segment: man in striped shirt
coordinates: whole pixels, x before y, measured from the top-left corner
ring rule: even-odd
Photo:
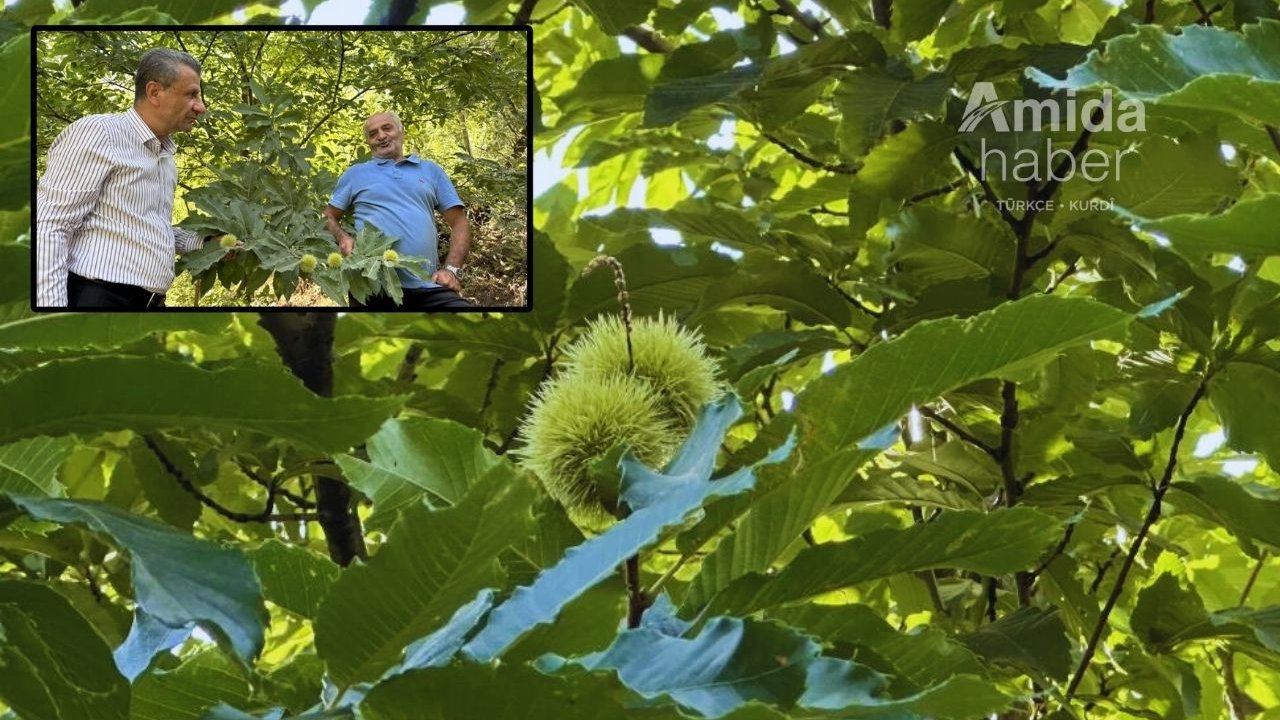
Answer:
[[[59,135],[50,147],[46,169],[38,184],[36,211],[37,308],[52,307],[135,309],[160,307],[174,278],[175,255],[199,249],[203,241],[192,232],[171,226],[177,175],[173,133],[190,131],[206,109],[201,96],[199,63],[189,54],[167,49],[151,49],[141,56],[135,78],[135,103],[124,113],[88,116],[71,123]]]

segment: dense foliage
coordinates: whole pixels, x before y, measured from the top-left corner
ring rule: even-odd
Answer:
[[[22,720],[557,718],[1280,718],[1280,260],[1280,19],[1272,1],[877,0],[867,3],[775,0],[465,1],[469,22],[534,22],[537,147],[573,170],[535,201],[533,311],[506,315],[36,315],[29,313],[26,167],[5,163],[0,241],[0,701]],[[610,447],[589,473],[627,512],[583,531],[518,462],[518,427],[539,385],[567,374],[561,358],[594,319],[620,312],[613,276],[581,272],[601,251],[621,261],[635,318],[674,317],[704,343],[730,393],[702,408],[687,440],[660,469]],[[88,0],[54,19],[211,20],[239,3],[157,0],[159,10],[131,11],[123,0]],[[4,11],[5,66],[25,69],[26,27],[49,17],[49,3],[25,2]],[[1013,118],[1016,100],[1076,101],[1075,119],[1003,133],[993,117]],[[1104,89],[1145,108],[1143,127],[1094,121]],[[0,151],[16,162],[32,134],[21,112],[0,119]],[[431,3],[375,2],[370,21],[421,19]],[[1091,149],[1120,160],[1094,181],[1064,168]],[[990,149],[1032,153],[1017,177],[986,164]],[[26,71],[2,79],[3,96],[24,97]]]
[[[398,112],[406,126],[406,150],[440,163],[457,184],[478,233],[467,291],[480,305],[523,305],[527,237],[526,41],[522,33],[509,31],[224,31],[48,31],[37,34],[37,125],[34,138],[40,172],[50,143],[69,122],[89,114],[121,111],[132,104],[137,58],[150,47],[186,50],[202,64],[202,88],[208,112],[192,132],[180,135],[178,208],[181,225],[202,234],[232,233],[241,243],[231,252],[212,243],[183,259],[179,269],[185,271],[168,305],[272,305],[292,297],[300,280],[310,279],[333,303],[345,304],[349,293],[361,300],[385,286],[396,296],[400,285],[391,264],[381,260],[385,243],[365,242],[338,269],[322,264],[317,273],[298,267],[305,254],[324,259],[336,246],[319,215],[343,170],[370,157],[360,129],[368,114],[389,109]],[[438,222],[446,248],[449,225]],[[398,266],[416,267],[407,256]]]

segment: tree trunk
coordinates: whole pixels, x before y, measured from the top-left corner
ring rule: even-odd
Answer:
[[[272,335],[284,364],[313,392],[322,397],[331,397],[333,393],[333,345],[336,315],[331,313],[262,313],[258,323]],[[367,557],[360,520],[353,506],[351,489],[339,478],[317,475],[315,479],[318,521],[325,533],[330,555],[334,562],[346,567],[357,557]]]
[[[466,153],[469,157],[473,157],[472,147],[467,125],[466,116],[464,111],[459,111],[459,118],[461,125],[463,145]]]

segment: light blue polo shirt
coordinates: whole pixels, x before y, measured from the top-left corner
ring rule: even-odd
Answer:
[[[368,221],[382,232],[397,239],[394,247],[399,254],[427,257],[431,263],[423,267],[430,272],[438,267],[438,240],[433,211],[442,211],[464,205],[443,168],[435,163],[412,154],[397,163],[390,159],[376,158],[352,166],[342,174],[328,203],[348,214],[354,209],[355,225],[358,232]],[[434,283],[421,280],[401,268],[398,273],[404,287],[415,288],[439,287]]]

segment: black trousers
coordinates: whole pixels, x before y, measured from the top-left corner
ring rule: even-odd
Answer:
[[[165,295],[152,292],[142,287],[85,278],[69,272],[67,285],[68,293],[68,308],[102,308],[144,310],[163,307]]]
[[[444,287],[418,289],[410,288],[403,289],[403,303],[398,305],[386,294],[380,293],[370,296],[362,303],[352,297],[349,304],[352,309],[379,310],[408,310],[431,311],[443,309],[472,308],[471,304],[453,291]]]

